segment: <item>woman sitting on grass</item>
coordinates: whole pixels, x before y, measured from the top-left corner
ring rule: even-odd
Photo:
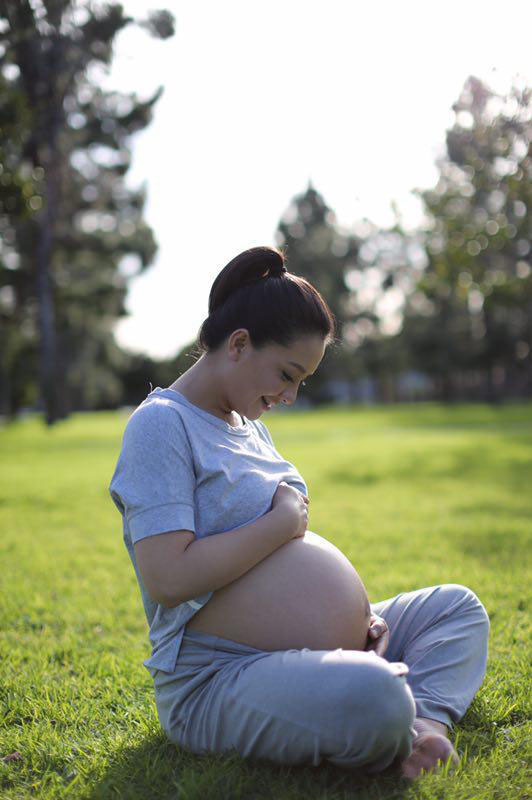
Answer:
[[[130,417],[109,491],[123,516],[124,539],[138,579],[150,631],[153,655],[144,662],[153,679],[158,717],[169,739],[193,753],[238,751],[244,758],[264,759],[283,764],[320,764],[323,758],[340,766],[378,772],[395,763],[408,778],[458,756],[447,737],[449,727],[463,716],[485,675],[489,620],[474,592],[460,585],[446,584],[401,594],[370,606],[363,583],[348,559],[326,539],[308,530],[308,488],[295,466],[283,459],[260,417],[276,403],[294,403],[302,380],[315,372],[335,334],[334,319],[324,299],[308,281],[287,272],[282,252],[261,246],[241,253],[221,271],[210,290],[209,313],[198,334],[202,357],[168,388],[155,388]]]

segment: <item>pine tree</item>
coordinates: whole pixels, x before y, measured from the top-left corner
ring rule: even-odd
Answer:
[[[360,313],[356,306],[356,299],[347,282],[348,273],[359,268],[358,257],[360,241],[357,237],[341,231],[336,224],[336,216],[310,182],[305,192],[295,197],[279,223],[276,235],[276,244],[285,252],[288,270],[305,278],[316,287],[324,297],[336,319],[337,331],[337,340],[328,350],[316,376],[305,389],[305,395],[315,403],[326,402],[332,399],[325,386],[331,381],[345,379],[349,373],[350,355],[344,345],[345,326],[360,318]]]

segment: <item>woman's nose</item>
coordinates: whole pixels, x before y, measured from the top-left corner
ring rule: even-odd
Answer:
[[[292,389],[287,388],[283,392],[281,399],[282,404],[292,404],[295,400],[297,396],[297,390],[292,388]]]

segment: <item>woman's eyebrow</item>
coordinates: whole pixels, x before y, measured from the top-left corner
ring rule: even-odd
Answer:
[[[305,369],[301,365],[296,362],[287,362],[290,364],[293,366],[294,366],[299,369],[300,372],[305,373]],[[314,374],[315,373],[309,373],[307,376],[307,377]]]

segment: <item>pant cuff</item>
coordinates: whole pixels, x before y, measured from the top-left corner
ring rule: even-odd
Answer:
[[[420,700],[418,698],[414,698],[416,707],[416,717],[421,717],[434,720],[442,723],[452,730],[453,726],[453,723],[449,714],[438,705],[426,699]]]

